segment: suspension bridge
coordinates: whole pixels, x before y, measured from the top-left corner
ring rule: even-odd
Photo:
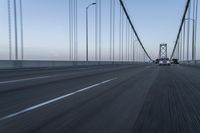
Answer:
[[[198,9],[199,5],[198,0],[189,0],[185,1],[185,6],[180,18],[180,22],[172,49],[166,47],[172,44],[155,44],[158,50],[152,51],[147,50],[148,44],[143,44],[143,40],[138,33],[139,27],[134,26],[134,20],[128,7],[128,1],[122,0],[96,0],[84,3],[80,0],[64,0],[63,8],[57,5],[60,1],[50,0],[48,4],[53,3],[50,8],[52,19],[46,18],[46,12],[44,8],[48,3],[37,3],[33,12],[25,12],[30,8],[26,7],[26,0],[5,0],[2,3],[7,19],[4,23],[0,23],[0,27],[7,26],[6,31],[2,36],[5,39],[0,40],[0,44],[5,49],[1,51],[0,70],[0,132],[3,133],[178,133],[200,133],[200,71],[198,27]],[[160,57],[169,58],[172,63],[171,66],[159,66],[154,62]],[[65,22],[59,23],[54,17],[62,18],[61,14],[55,14],[55,10],[62,10],[66,16]],[[45,51],[40,52],[43,46],[38,46],[34,52],[32,43],[36,44],[44,45]],[[40,30],[34,29],[42,23],[42,18],[49,22],[43,24]],[[63,30],[65,34],[59,34],[50,28],[55,28],[59,31]],[[53,53],[49,53],[50,49],[50,44],[54,44]],[[50,37],[50,33],[57,38],[56,42]],[[40,20],[29,25],[32,16],[35,21]],[[178,60],[179,64],[173,64],[174,59]],[[47,34],[43,34],[42,28],[47,30]],[[42,43],[47,42],[44,37],[48,39],[48,46]],[[49,26],[48,23],[53,23],[53,26]],[[43,12],[36,11],[41,8]],[[32,29],[29,34],[27,29]],[[36,4],[29,1],[32,5]],[[31,37],[32,41],[28,41]]]

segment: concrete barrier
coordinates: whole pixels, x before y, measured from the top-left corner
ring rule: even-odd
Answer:
[[[196,61],[189,60],[191,61],[180,61],[181,64],[200,64],[200,60],[194,60]]]
[[[117,64],[121,65],[119,64],[137,64],[140,62],[116,62],[104,61],[100,62],[96,61],[88,61],[90,62],[82,61],[43,61],[31,60],[17,61],[1,60],[0,61],[0,69],[13,69],[30,68],[41,68],[58,67],[67,67],[78,66],[95,65],[104,65]]]
[[[195,67],[196,68],[200,68],[200,60],[197,60],[193,61],[181,61],[180,64],[186,66]]]

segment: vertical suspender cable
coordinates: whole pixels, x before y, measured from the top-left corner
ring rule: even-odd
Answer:
[[[71,47],[72,41],[71,38],[72,40],[71,35],[71,29],[72,31],[71,22],[71,0],[69,0],[69,59],[71,62]]]
[[[77,0],[74,0],[74,60],[77,61],[77,20],[76,16],[77,10]]]
[[[20,18],[21,32],[21,59],[24,60],[24,39],[23,35],[24,37],[23,28],[24,28],[23,25],[23,6],[22,8],[23,4],[22,6],[22,0],[20,0]]]
[[[128,52],[127,54],[128,44],[128,20],[126,18],[126,62],[128,58],[128,54],[127,56]]]
[[[188,15],[188,21],[187,25],[188,23],[187,28],[187,61],[189,61],[189,50],[190,36],[190,22],[191,18],[190,17],[191,3],[189,4]]]
[[[139,54],[138,43],[136,45],[136,59],[138,63],[139,60]]]
[[[139,44],[138,46],[139,58],[139,62],[142,62],[143,58],[141,57],[143,57],[142,52],[143,52],[141,47],[140,46]]]
[[[142,57],[142,51],[141,47],[139,47],[140,57],[140,62],[142,62],[143,58],[142,59],[143,55]]]
[[[12,60],[12,34],[11,21],[11,13],[10,0],[8,0],[8,21],[9,35],[9,60]]]
[[[143,62],[145,62],[145,54],[142,50],[143,56]]]
[[[74,46],[75,42],[74,44],[75,38],[74,40],[75,36],[75,31],[74,33],[75,29],[74,31],[75,27],[74,14],[74,10],[75,8],[74,7],[75,3],[74,5],[75,0],[72,0],[72,61],[74,61],[74,48],[75,44]]]
[[[17,28],[18,30],[17,25],[17,13],[16,0],[14,0],[14,16],[15,30],[15,59],[18,60],[18,31]]]
[[[185,38],[186,34],[186,24],[184,20],[183,31],[183,62],[185,59],[185,48],[186,36]]]
[[[130,40],[129,38],[130,43],[129,41],[129,48],[130,46],[129,50],[129,54],[130,58],[129,56],[130,62],[132,58],[132,32],[131,27],[129,30],[130,34],[129,32],[130,38],[129,36]]]
[[[77,0],[74,0],[74,61],[76,61],[76,50],[77,46],[76,39],[76,28],[77,30],[76,21],[76,6]]]
[[[86,61],[88,61],[88,6],[86,9]]]
[[[128,50],[127,48],[128,54],[128,62],[130,59],[130,52],[129,54],[130,50],[130,47],[129,49],[130,45],[130,27],[128,27]]]
[[[127,20],[127,51],[126,49],[127,55],[127,62],[129,59],[128,51],[129,43],[129,38],[128,40],[129,36],[129,26],[128,28],[129,25]]]
[[[112,32],[113,36],[113,63],[115,60],[115,0],[113,0],[113,34]]]
[[[133,42],[132,44],[133,46],[133,61],[135,61],[135,45],[134,34],[133,35],[133,40],[132,38]]]
[[[128,61],[131,61],[132,57],[132,30],[128,30],[130,31],[129,42],[129,54],[130,60]]]
[[[75,16],[76,12],[76,0],[72,0],[74,1],[74,4],[73,9],[74,7],[73,12],[74,10],[73,14],[74,18],[73,16],[74,21],[73,19],[74,23],[73,21],[74,27],[73,31],[74,33],[74,42],[73,46],[74,44],[73,53],[73,58],[74,56],[73,61],[77,60],[76,59],[76,14]]]
[[[182,29],[181,36],[181,41],[180,50],[180,54],[179,58],[180,56],[180,61],[184,60],[183,59],[183,38],[184,40],[183,35],[183,31]]]
[[[127,20],[127,61],[129,61],[129,24]]]
[[[196,54],[196,49],[197,45],[196,47],[197,43],[197,28],[198,24],[197,26],[198,16],[198,0],[196,0],[196,6],[195,10],[196,8],[195,15],[195,19],[194,17],[195,21],[195,37],[194,41],[195,39],[194,45],[195,43],[194,47],[194,51],[195,59],[196,61],[196,56],[197,52]]]
[[[97,61],[97,54],[98,40],[98,7],[99,3],[98,5],[98,0],[96,0],[95,13],[95,61]]]
[[[75,40],[75,31],[74,33],[75,29],[75,20],[74,22],[75,18],[74,14],[75,12],[75,0],[72,0],[72,61],[74,61],[74,54]]]
[[[139,62],[140,57],[139,52],[140,54],[139,48],[139,44],[137,42],[137,50],[136,48],[137,54],[137,61]]]
[[[182,37],[183,39],[182,34],[182,30],[181,33],[180,37],[179,50],[179,56],[178,54],[179,58],[177,59],[181,60],[182,47]]]
[[[121,39],[122,35],[122,9],[120,5],[120,10],[119,23],[119,61],[121,61],[121,55],[122,41],[122,37]]]
[[[99,0],[98,4],[99,2],[99,61],[101,61],[101,0]]]
[[[140,63],[142,60],[142,51],[140,45],[139,47],[139,53]]]
[[[131,45],[130,50],[131,51],[130,54],[131,56],[130,59],[131,57],[130,61],[133,61],[133,33],[131,29],[130,34],[130,47]]]
[[[179,51],[181,40],[181,35],[178,42],[177,55],[177,59],[179,59]]]
[[[70,49],[71,53],[71,61],[73,61],[73,51],[74,37],[74,32],[73,34],[74,27],[73,16],[74,10],[73,12],[74,7],[73,9],[73,4],[74,0],[72,0],[71,3],[71,51]]]
[[[73,58],[73,62],[75,59],[75,1],[77,0],[73,0],[73,15],[72,13],[73,19],[73,56],[72,54]]]
[[[75,34],[75,51],[74,49],[75,53],[74,51],[75,57],[76,62],[78,59],[78,25],[77,18],[78,20],[77,13],[77,0],[75,0],[75,13],[74,14],[75,18],[74,16],[75,20],[75,32],[74,30]]]
[[[113,32],[112,27],[113,29],[112,22],[113,24],[112,20],[113,20],[112,14],[113,16],[112,10],[113,12],[112,7],[113,9],[112,3],[113,5],[113,0],[110,0],[110,62],[112,59],[112,38],[113,40],[112,35],[112,30]]]
[[[122,45],[121,43],[122,47],[122,63],[124,60],[124,15],[122,11]]]
[[[132,48],[132,60],[134,63],[134,34],[132,30],[131,29],[132,33],[132,44],[131,42]]]
[[[195,43],[194,45],[195,41],[194,38],[195,40],[195,12],[196,4],[195,6],[196,1],[194,0],[193,1],[193,6],[192,11],[193,9],[192,14],[193,14],[192,17],[193,22],[192,25],[192,60],[195,60],[195,54],[194,56],[195,52],[194,54],[195,49],[194,51],[195,45],[194,47]]]
[[[125,33],[126,39],[125,37],[126,41],[124,42],[126,42],[125,55],[127,61],[127,23],[128,23],[126,19],[126,27],[125,29],[126,33],[125,31],[126,35]]]
[[[183,58],[182,54],[183,56],[183,31],[182,29],[181,36],[181,40],[180,51],[180,55],[179,58],[180,56],[180,60],[181,62]]]

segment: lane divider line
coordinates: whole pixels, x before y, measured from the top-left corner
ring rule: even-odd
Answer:
[[[71,96],[84,91],[88,90],[101,85],[104,84],[105,84],[112,81],[117,79],[118,78],[114,78],[98,83],[84,88],[68,94],[61,96],[45,102],[41,103],[31,107],[27,108],[15,113],[8,115],[4,117],[0,118],[0,122],[1,121],[17,116],[30,111],[37,109],[44,106],[55,102]]]
[[[45,76],[35,77],[23,79],[19,79],[6,81],[0,81],[0,85],[5,84],[14,83],[28,81],[42,79],[51,78],[61,76],[67,75],[65,74],[55,74],[57,75]],[[87,68],[80,68],[77,70],[85,70],[89,68]],[[97,70],[99,70],[98,68]]]
[[[25,81],[34,80],[39,79],[43,79],[53,77],[55,76],[42,76],[40,77],[36,77],[23,79],[12,80],[8,81],[4,81],[0,82],[0,84],[4,84],[13,83]]]

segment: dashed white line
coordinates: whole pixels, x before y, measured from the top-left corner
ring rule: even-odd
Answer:
[[[0,85],[12,83],[14,83],[26,81],[36,80],[40,79],[51,78],[61,76],[67,75],[65,74],[55,74],[57,75],[45,76],[36,77],[21,79],[12,80],[6,81],[0,81]],[[78,68],[80,69],[76,69],[79,70],[86,70],[90,68]],[[96,69],[99,70],[101,69]]]
[[[118,78],[114,78],[98,83],[84,88],[68,94],[61,96],[45,102],[41,103],[31,107],[27,108],[15,113],[8,115],[4,117],[0,118],[0,122],[1,121],[17,116],[22,114],[36,109],[41,107],[52,103],[63,99],[71,96],[78,93],[85,91],[90,89],[101,85],[112,81],[117,79]]]
[[[53,77],[56,75],[53,76],[46,76],[36,77],[23,79],[12,80],[8,81],[1,81],[0,84],[4,84],[13,83],[25,81],[34,80],[39,79],[43,79]]]

